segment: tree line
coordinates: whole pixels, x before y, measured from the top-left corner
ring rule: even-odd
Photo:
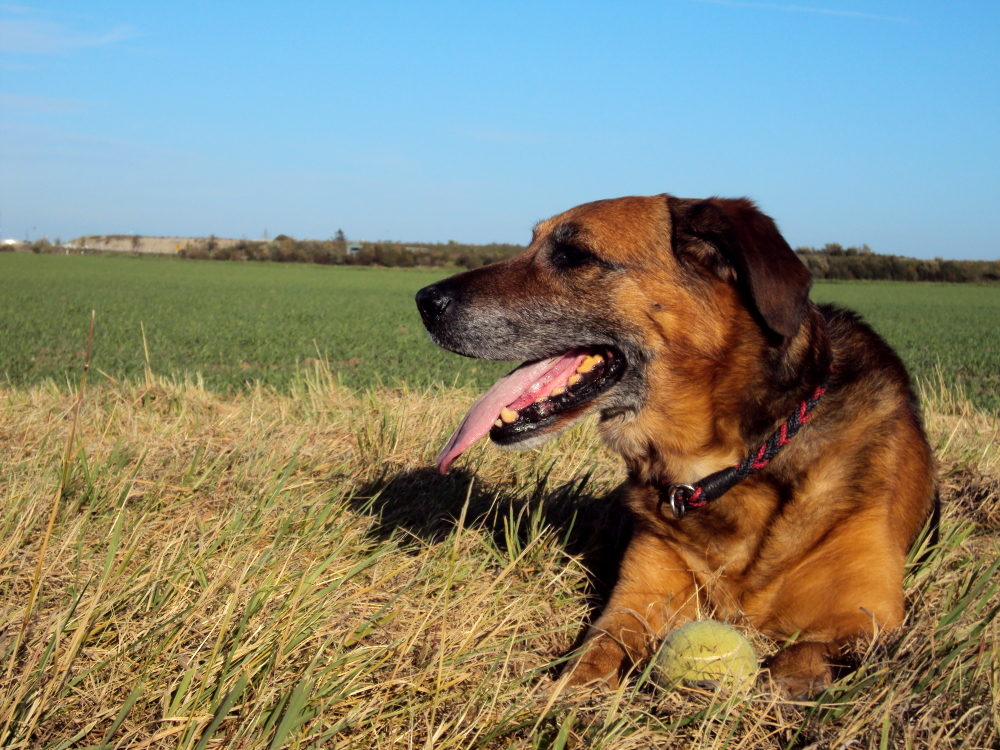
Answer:
[[[414,244],[394,242],[350,243],[343,239],[319,240],[296,240],[284,234],[271,241],[241,241],[227,248],[213,247],[213,238],[180,251],[182,257],[228,260],[262,260],[276,262],[307,262],[335,265],[360,265],[394,267],[456,267],[471,269],[513,257],[525,249],[522,245],[506,244],[471,245],[453,242]],[[822,248],[800,247],[794,251],[817,279],[969,282],[1000,281],[1000,261],[971,261],[936,259],[928,260],[874,253],[867,245],[845,248],[838,243],[829,243]]]
[[[445,267],[454,266],[471,269],[513,257],[526,249],[519,245],[495,243],[484,245],[463,244],[452,241],[445,243],[349,242],[345,239],[317,240],[298,240],[282,234],[272,240],[258,241],[241,240],[227,247],[220,247],[213,237],[186,246],[177,253],[181,257],[221,260],[250,260],[293,263],[314,263],[328,265],[346,265],[400,267]]]
[[[498,243],[479,245],[457,243],[349,242],[339,231],[335,238],[327,240],[298,240],[283,234],[271,240],[240,240],[223,244],[213,236],[188,242],[176,253],[180,257],[198,259],[267,261],[271,262],[396,267],[476,268],[516,256],[525,249],[522,245]],[[867,245],[844,247],[838,243],[829,243],[821,248],[804,246],[795,248],[795,252],[816,279],[958,282],[1000,282],[1000,261],[946,260],[940,257],[930,260],[874,253]],[[42,239],[16,247],[4,247],[0,250],[28,250],[35,253],[70,252],[94,252]]]
[[[1000,280],[1000,261],[975,261],[935,259],[929,260],[893,255],[876,254],[867,246],[843,248],[839,243],[829,243],[822,248],[798,247],[795,252],[816,279],[857,280],[931,281],[938,282],[987,282]]]

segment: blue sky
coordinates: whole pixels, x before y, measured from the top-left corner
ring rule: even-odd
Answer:
[[[526,243],[533,222],[579,203],[618,195],[668,192],[685,197],[749,195],[776,219],[792,245],[869,244],[875,251],[929,257],[1000,259],[1000,2],[860,0],[727,1],[690,0],[620,3],[321,3],[101,2],[0,4],[0,234],[68,239],[88,232],[184,235],[330,237],[341,227],[351,239]]]

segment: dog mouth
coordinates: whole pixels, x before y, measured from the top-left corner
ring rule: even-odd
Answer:
[[[625,360],[619,351],[606,347],[572,348],[559,356],[526,362],[501,379],[476,401],[437,458],[437,468],[444,474],[457,457],[488,433],[496,444],[510,446],[553,431],[581,417],[587,412],[587,405],[618,382],[625,371]]]

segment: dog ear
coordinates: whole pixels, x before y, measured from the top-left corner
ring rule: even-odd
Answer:
[[[673,225],[673,241],[675,252],[692,254],[722,278],[735,278],[737,285],[742,288],[768,328],[781,336],[791,337],[798,331],[812,281],[810,273],[780,234],[773,220],[762,212],[749,199],[728,199],[713,198],[705,200],[674,200],[670,202]],[[708,243],[716,252],[706,253],[702,243]]]

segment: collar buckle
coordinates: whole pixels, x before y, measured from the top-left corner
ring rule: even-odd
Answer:
[[[685,490],[689,496],[695,492],[695,488],[689,484],[675,483],[668,486],[666,490],[670,507],[676,519],[681,520],[687,512],[685,497],[678,496],[681,490]]]

